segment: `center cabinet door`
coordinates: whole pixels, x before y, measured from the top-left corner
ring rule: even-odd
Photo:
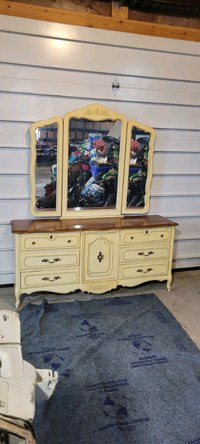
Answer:
[[[117,275],[118,249],[118,232],[112,232],[110,233],[90,233],[84,234],[83,240],[84,244],[83,253],[83,277],[84,281],[93,280],[105,280],[111,278],[115,278]]]

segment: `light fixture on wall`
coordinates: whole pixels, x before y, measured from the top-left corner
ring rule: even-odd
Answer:
[[[114,82],[113,80],[112,87],[113,94],[115,97],[118,93],[119,87],[120,87],[117,77],[115,77]]]

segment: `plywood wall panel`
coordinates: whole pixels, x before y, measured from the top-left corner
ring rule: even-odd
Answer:
[[[174,258],[178,257],[180,259],[184,259],[191,258],[191,259],[195,258],[199,258],[200,244],[200,239],[193,240],[189,239],[191,240],[182,240],[178,242],[175,242],[174,247]]]
[[[2,112],[2,120],[0,123],[0,147],[17,148],[29,148],[30,144],[29,129],[30,126],[29,123],[17,122],[18,123],[9,122],[5,121],[5,116],[3,113],[3,109]]]
[[[11,232],[11,226],[8,224],[4,225],[0,225],[0,251],[3,250],[10,250],[14,251],[14,237],[12,233]]]
[[[150,210],[149,214],[159,214],[163,216],[174,218],[189,216],[200,217],[200,196],[181,196],[175,197],[169,196],[171,197],[165,197],[159,198],[155,197],[151,197],[150,202]]]
[[[192,239],[200,239],[200,217],[191,218],[187,217],[182,217],[184,218],[174,218],[175,222],[179,224],[175,231],[175,236],[177,241],[180,240],[185,239],[183,240]]]
[[[13,274],[14,270],[14,256],[13,251],[0,250],[0,273],[12,272]],[[1,273],[0,275],[1,277]]]
[[[30,161],[30,150],[28,149],[18,149],[20,148],[14,149],[0,148],[0,174],[4,174],[2,175],[9,174],[7,175],[16,174],[24,174],[29,173]]]
[[[200,174],[200,153],[175,153],[169,152],[171,153],[166,152],[158,153],[156,152],[154,155],[154,172],[157,174],[173,174],[177,175],[181,174]]]
[[[12,199],[14,200],[8,199],[10,200],[0,200],[0,216],[1,214],[0,224],[4,225],[9,224],[11,220],[20,219],[31,219],[32,217],[31,213],[30,212],[30,202],[27,198],[27,200],[23,199],[24,200],[16,199]]]
[[[0,178],[0,199],[9,199],[20,198],[24,199],[25,198],[29,198],[31,189],[30,184],[30,180],[29,175],[12,175],[8,174],[10,175],[1,175]]]
[[[185,259],[179,259],[173,260],[172,265],[173,269],[176,269],[182,271],[182,269],[195,268],[199,268],[200,266],[200,259],[198,258],[192,259],[189,258]]]
[[[54,97],[35,95],[17,94],[9,93],[11,94],[2,93],[0,96],[0,120],[26,122],[33,122],[42,119],[47,119],[51,117],[59,115],[63,117],[65,113],[74,109],[80,108],[98,102],[93,99],[79,99],[71,97],[69,98]],[[199,129],[200,113],[200,107],[180,106],[148,104],[125,102],[118,101],[116,96],[115,100],[101,100],[100,103],[105,106],[120,113],[124,114],[127,120],[137,120],[155,128],[177,128],[182,129]]]
[[[170,174],[170,175],[165,174],[161,175],[154,175],[152,180],[151,191],[151,196],[189,196],[200,195],[200,175],[192,175],[190,171],[190,175],[174,175]]]
[[[17,65],[9,65],[5,63],[0,65],[0,77],[1,91],[7,91],[21,93],[37,94],[59,96],[71,96],[72,92],[74,97],[105,99],[113,100],[112,84],[115,77],[104,73],[100,74],[88,72],[83,72],[65,69],[48,69]],[[150,103],[160,103],[190,105],[200,105],[200,85],[198,82],[174,81],[153,79],[148,77],[127,76],[121,76],[119,73],[117,76],[120,87],[118,93],[117,100]]]
[[[4,286],[5,285],[13,284],[15,279],[14,274],[14,272],[5,271],[7,272],[3,273],[0,273],[0,285]],[[12,295],[14,294],[13,291],[13,287],[11,290]]]
[[[156,137],[155,151],[163,151],[165,152],[174,151],[182,153],[183,152],[189,153],[196,152],[200,153],[200,131],[177,131],[167,130],[169,131],[159,131],[158,129]],[[165,133],[166,134],[162,134],[162,132]]]
[[[2,62],[6,62],[29,65],[67,69],[73,69],[85,71],[100,72],[105,72],[115,74],[118,72],[125,75],[131,75],[144,76],[167,79],[171,78],[179,80],[199,81],[199,75],[200,61],[199,57],[190,55],[190,63],[187,63],[188,59],[187,55],[168,53],[167,58],[168,63],[166,63],[166,54],[161,51],[147,51],[138,49],[117,47],[113,46],[81,42],[69,41],[34,36],[15,34],[15,40],[11,33],[2,32],[2,38],[4,41],[4,45],[0,47],[0,57]]]
[[[4,15],[0,15],[0,28],[4,31],[19,32],[24,34],[28,34],[52,37],[59,39],[75,40],[76,41],[92,43],[99,43],[107,45],[109,44],[115,46],[137,48],[174,53],[200,55],[200,50],[199,43],[165,38],[158,38],[153,36],[149,36],[112,31],[96,29],[92,29],[85,27],[80,27],[72,25],[67,25],[56,23],[50,23],[45,21],[41,21],[16,17],[8,17]]]

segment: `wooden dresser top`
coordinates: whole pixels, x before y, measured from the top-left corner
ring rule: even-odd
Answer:
[[[16,234],[30,233],[55,232],[80,231],[86,231],[90,230],[92,231],[122,229],[139,229],[146,228],[144,229],[152,228],[177,226],[178,224],[164,217],[157,215],[152,215],[148,216],[120,217],[107,218],[73,219],[29,219],[15,220],[11,221],[12,232]]]

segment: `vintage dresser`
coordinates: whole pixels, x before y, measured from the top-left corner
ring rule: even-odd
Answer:
[[[83,109],[70,112],[65,115],[64,121],[59,117],[37,122],[31,126],[31,150],[32,154],[30,167],[31,187],[31,212],[35,219],[11,221],[11,225],[15,238],[16,265],[15,270],[15,285],[16,307],[20,307],[20,295],[44,291],[67,293],[79,290],[96,294],[102,294],[119,286],[130,287],[152,280],[167,281],[167,289],[170,290],[172,275],[172,266],[174,234],[176,223],[161,216],[148,215],[152,172],[152,161],[155,136],[155,131],[151,128],[134,121],[127,122],[124,116],[108,110],[100,105],[92,105]]]

